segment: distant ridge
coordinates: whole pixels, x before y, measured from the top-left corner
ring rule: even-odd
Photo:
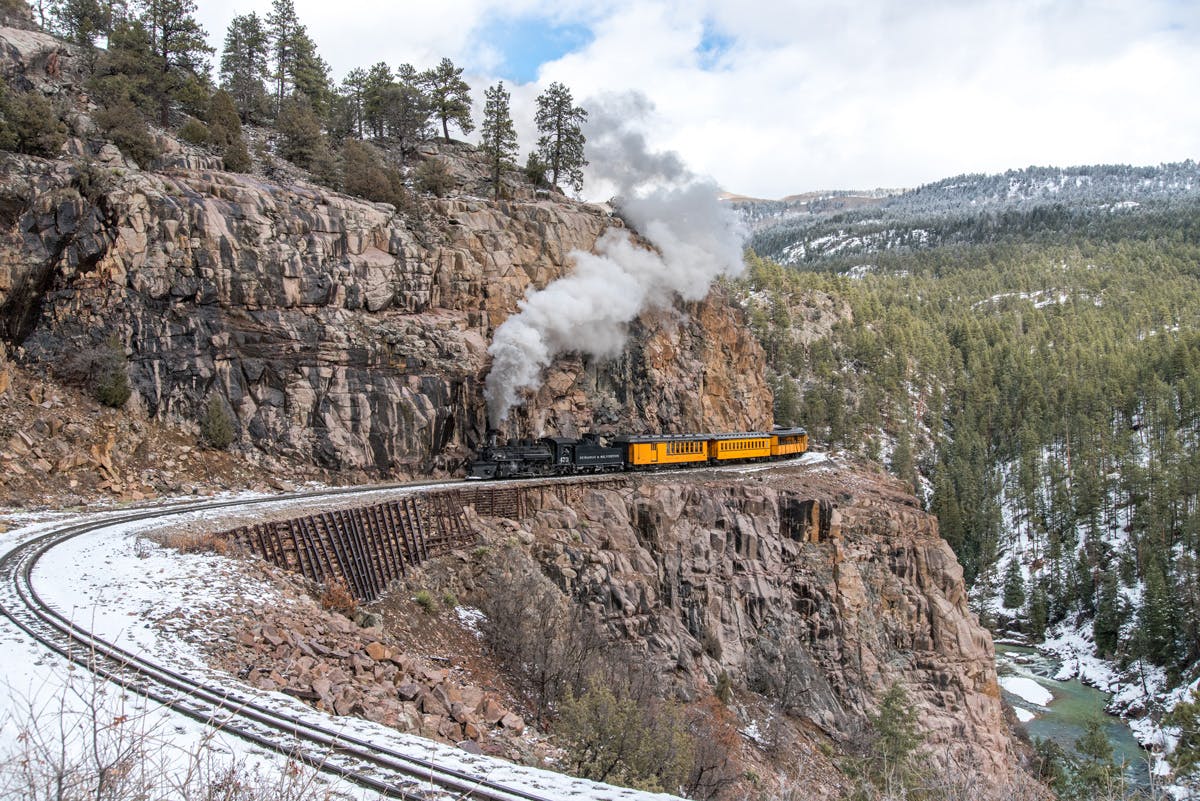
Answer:
[[[925,247],[1004,236],[1005,227],[1035,225],[1049,233],[1098,214],[1132,214],[1200,200],[1200,166],[1194,160],[1150,166],[1090,165],[1067,167],[1030,167],[993,174],[962,174],[906,190],[805,192],[776,201],[731,197],[727,200],[753,232],[748,244],[760,254],[785,264],[802,264],[831,255],[867,254],[895,248]],[[1037,221],[1021,220],[1032,215],[1038,217]]]

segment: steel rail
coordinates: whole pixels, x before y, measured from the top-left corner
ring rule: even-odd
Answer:
[[[259,704],[232,689],[204,684],[106,641],[66,619],[39,596],[33,584],[33,572],[39,559],[49,550],[73,538],[101,529],[149,519],[164,519],[187,513],[288,501],[317,500],[339,496],[446,486],[442,483],[414,485],[382,485],[294,493],[253,499],[178,503],[89,522],[66,525],[26,541],[0,557],[0,613],[45,647],[101,676],[203,724],[220,728],[258,745],[304,761],[314,767],[391,798],[411,798],[424,792],[420,785],[433,785],[462,797],[501,801],[554,801],[554,797],[510,786],[454,768],[441,767],[434,760],[413,756]]]

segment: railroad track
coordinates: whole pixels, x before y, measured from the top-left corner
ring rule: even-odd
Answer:
[[[201,683],[96,636],[64,617],[40,597],[32,579],[34,568],[45,553],[68,540],[104,528],[153,519],[166,519],[184,514],[292,500],[315,501],[359,493],[376,493],[382,490],[415,491],[444,483],[403,487],[398,485],[305,492],[247,500],[180,503],[113,516],[97,521],[66,524],[27,541],[0,557],[0,612],[33,639],[65,659],[205,725],[216,726],[267,749],[277,751],[387,797],[413,799],[450,796],[488,801],[553,801],[561,796],[561,787],[553,796],[493,781],[475,774],[356,737],[305,717],[295,717],[256,701],[252,693]]]

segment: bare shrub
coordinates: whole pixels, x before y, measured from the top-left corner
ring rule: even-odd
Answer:
[[[690,798],[709,800],[722,798],[739,783],[743,773],[740,755],[742,742],[735,715],[716,698],[709,698],[693,706],[687,713],[687,730],[692,740],[691,771],[685,783],[685,795]]]
[[[570,693],[581,694],[586,677],[597,669],[607,642],[597,625],[578,607],[568,603],[565,597],[522,550],[511,548],[493,564],[501,565],[485,584],[492,589],[481,600],[479,605],[486,618],[481,629],[490,647],[516,678],[519,690],[526,696],[540,724],[547,720],[556,704]]]
[[[709,800],[723,798],[741,780],[740,739],[733,714],[714,697],[690,707],[672,700],[651,660],[644,651],[612,642],[598,622],[557,588],[522,549],[511,546],[494,562],[497,566],[483,585],[491,589],[478,604],[486,619],[480,626],[490,647],[513,676],[537,715],[539,725],[549,724],[567,753],[565,764],[575,775],[651,790],[688,793],[690,797]]]
[[[88,388],[95,399],[108,407],[119,408],[125,404],[132,392],[127,372],[127,362],[123,348],[115,337],[111,337],[102,345],[78,349],[54,367],[55,376],[63,381]]]
[[[0,754],[0,797],[37,801],[328,801],[333,793],[321,784],[316,771],[291,759],[279,772],[250,767],[245,760],[232,759],[213,742],[220,730],[213,728],[197,742],[185,747],[178,744],[178,735],[170,717],[151,705],[140,703],[132,693],[85,670],[73,670],[62,678],[63,687],[43,688],[43,695],[53,688],[53,699],[11,692],[20,702],[5,723],[16,730],[9,753]]]
[[[330,611],[340,612],[353,619],[357,607],[357,603],[344,582],[334,579],[325,585],[319,601],[323,608]]]

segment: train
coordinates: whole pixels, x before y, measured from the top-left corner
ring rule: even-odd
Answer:
[[[476,480],[579,475],[715,465],[731,463],[765,461],[799,457],[808,450],[808,436],[805,428],[793,427],[757,432],[638,435],[616,435],[609,438],[606,446],[597,434],[585,434],[579,438],[547,437],[509,441],[505,444],[490,444],[481,449],[477,459],[469,465],[466,478]]]

